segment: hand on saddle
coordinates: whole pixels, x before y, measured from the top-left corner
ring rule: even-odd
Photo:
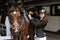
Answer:
[[[29,19],[32,19],[31,15],[28,15]]]
[[[31,11],[30,10],[28,15],[29,19],[32,19],[32,16],[30,16],[34,13]]]

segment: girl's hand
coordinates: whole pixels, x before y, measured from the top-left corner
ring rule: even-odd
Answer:
[[[31,15],[28,15],[29,19],[32,19]]]
[[[45,14],[43,13],[39,15],[42,21],[43,17],[44,19]]]
[[[29,19],[32,19],[31,13],[32,14],[34,13],[31,11],[29,11],[29,16],[28,14]]]

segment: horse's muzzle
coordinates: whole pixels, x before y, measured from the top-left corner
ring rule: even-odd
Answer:
[[[19,30],[15,30],[15,33],[19,32]]]

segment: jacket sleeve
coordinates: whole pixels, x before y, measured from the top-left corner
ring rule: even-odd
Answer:
[[[37,21],[35,19],[31,19],[30,22],[30,24],[34,26],[34,27],[38,26]]]
[[[40,27],[44,28],[47,24],[48,21],[46,20],[48,19],[42,20],[37,21],[33,19],[29,21],[31,22],[30,23],[34,26],[36,27]]]

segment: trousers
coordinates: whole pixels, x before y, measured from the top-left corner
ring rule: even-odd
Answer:
[[[37,37],[33,39],[35,40],[46,40],[46,35],[45,37],[39,38]]]

